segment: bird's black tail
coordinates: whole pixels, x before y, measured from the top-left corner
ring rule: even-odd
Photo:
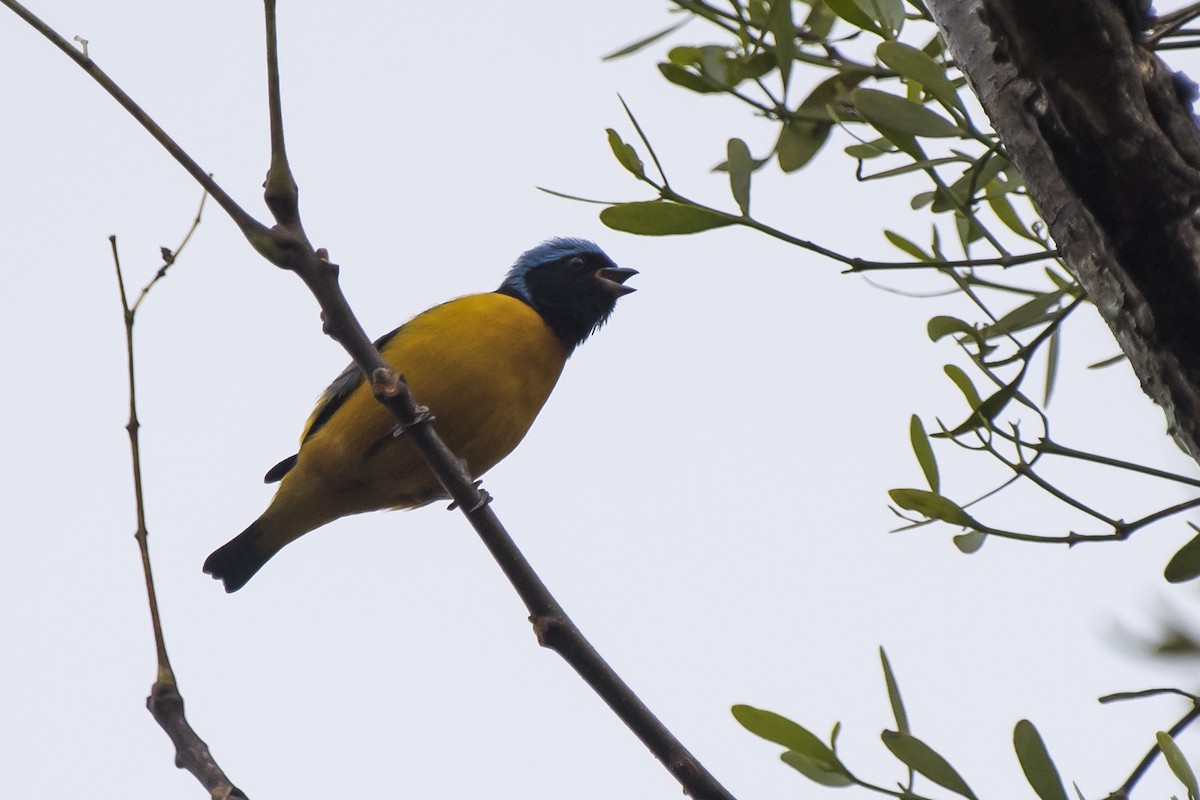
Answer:
[[[270,546],[261,529],[261,520],[258,520],[233,539],[213,552],[204,563],[203,571],[214,578],[223,582],[226,591],[231,593],[241,588],[280,548]]]

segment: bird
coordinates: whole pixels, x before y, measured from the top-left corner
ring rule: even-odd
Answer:
[[[384,359],[405,378],[414,399],[432,412],[434,429],[477,478],[507,456],[524,437],[552,391],[570,354],[607,321],[619,298],[636,290],[625,284],[638,270],[619,266],[591,241],[561,236],[544,241],[518,257],[497,290],[459,297],[428,309],[375,342]],[[227,593],[237,591],[288,543],[340,517],[383,509],[413,509],[448,496],[413,443],[405,437],[393,416],[376,400],[358,368],[352,363],[323,392],[303,429],[298,452],[269,469],[263,481],[280,485],[266,510],[240,534],[213,552],[204,563],[203,571],[223,583]]]

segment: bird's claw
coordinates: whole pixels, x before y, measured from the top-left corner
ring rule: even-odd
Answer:
[[[412,421],[408,423],[398,423],[391,429],[390,434],[391,438],[399,438],[409,430],[413,428],[431,423],[435,418],[427,406],[417,406],[415,415]]]
[[[486,490],[482,488],[482,480],[477,480],[472,483],[478,494],[478,500],[466,513],[473,513],[481,509],[490,503],[493,498]],[[447,508],[448,512],[455,510],[460,507],[457,501],[452,501]]]

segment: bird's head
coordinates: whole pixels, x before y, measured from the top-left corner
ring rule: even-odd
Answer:
[[[570,352],[604,323],[612,312],[618,298],[636,290],[623,284],[638,271],[619,267],[593,242],[576,238],[553,238],[520,255],[497,292],[520,299],[537,311]]]

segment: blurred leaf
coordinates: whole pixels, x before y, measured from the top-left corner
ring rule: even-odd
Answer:
[[[729,60],[729,83],[733,86],[746,80],[754,80],[761,77],[776,68],[775,57],[769,52],[758,52],[748,58],[735,58]]]
[[[884,235],[887,240],[903,252],[920,261],[932,261],[935,260],[914,243],[899,234],[889,230],[884,230]]]
[[[802,753],[792,750],[787,750],[781,754],[781,760],[811,780],[821,785],[836,788],[851,785],[854,781],[843,772],[826,770],[816,761]]]
[[[721,92],[720,88],[712,85],[696,74],[674,63],[662,62],[657,65],[662,75],[670,82],[698,93],[710,93]]]
[[[600,211],[600,219],[607,226],[613,229],[641,235],[669,235],[694,233],[733,224],[735,219],[701,207],[668,202],[662,200],[625,203],[611,206]]]
[[[792,0],[773,0],[767,20],[767,26],[773,36],[775,44],[774,53],[775,63],[779,70],[785,93],[789,80],[791,67],[796,53],[795,41],[796,29],[792,14]]]
[[[925,107],[893,94],[869,88],[857,88],[851,94],[856,108],[873,126],[886,136],[885,129],[922,137],[958,137],[961,132],[957,125]]]
[[[888,658],[884,649],[880,646],[880,656],[886,684],[889,700],[898,729],[902,733],[909,734],[909,725],[906,712],[900,695],[897,683]]]
[[[872,125],[878,132],[898,149],[916,160],[926,160],[926,154],[913,134],[880,125]]]
[[[1087,369],[1101,369],[1118,363],[1126,359],[1125,353],[1118,353],[1118,354],[1103,360],[1087,365]]]
[[[914,210],[918,210],[923,207],[930,204],[936,195],[935,191],[924,191],[913,196],[910,202],[910,207]]]
[[[933,492],[916,489],[889,489],[889,497],[901,508],[918,512],[926,517],[965,527],[982,527],[959,506],[947,498]]]
[[[1159,748],[1172,772],[1186,788],[1189,800],[1200,800],[1200,791],[1194,771],[1172,737],[1166,732],[1161,731],[1155,734]]]
[[[980,336],[986,340],[1005,336],[1053,320],[1059,313],[1056,308],[1064,294],[1062,290],[1056,289],[1036,296],[1000,317],[996,322],[980,329]]]
[[[888,39],[893,38],[903,26],[904,18],[903,0],[826,0],[826,4],[840,17],[851,24],[863,30],[874,33]]]
[[[911,768],[941,786],[965,797],[976,800],[976,797],[965,782],[945,759],[916,737],[900,732],[884,731],[881,737],[885,745],[898,759]]]
[[[1200,533],[1184,545],[1169,561],[1164,571],[1164,576],[1169,583],[1182,583],[1193,579],[1200,575]]]
[[[939,477],[937,463],[925,429],[919,417],[913,413],[910,422],[910,440],[915,455],[931,489],[935,493],[939,491]]]
[[[675,24],[623,47],[603,57],[603,61],[615,60],[643,49],[653,43],[677,30],[693,18],[689,15]]]
[[[887,38],[893,38],[902,30],[905,19],[905,12],[903,0],[856,0],[859,6],[868,13],[882,25]]]
[[[892,146],[885,138],[880,138],[870,142],[864,142],[849,146],[845,148],[844,152],[853,158],[865,160],[885,155],[892,151]]]
[[[779,166],[783,172],[788,173],[799,170],[813,158],[827,140],[831,129],[831,124],[796,120],[790,120],[782,126],[776,149]]]
[[[869,32],[878,32],[877,26],[871,16],[864,12],[854,0],[825,0],[825,4],[840,18],[854,26]]]
[[[965,321],[946,315],[932,317],[927,324],[927,334],[931,340],[936,342],[948,335],[955,333],[960,333],[972,338],[981,355],[996,349],[986,344],[978,329]]]
[[[1035,727],[1030,721],[1022,719],[1016,724],[1013,735],[1014,747],[1021,767],[1029,783],[1041,800],[1067,800],[1067,795],[1057,769],[1047,751],[1043,741]]]
[[[848,772],[831,749],[818,738],[802,726],[778,714],[746,705],[739,704],[732,707],[733,716],[741,725],[754,734],[785,747],[806,759],[810,765],[826,773],[848,776]]]
[[[880,61],[905,77],[921,85],[923,89],[945,106],[955,108],[965,114],[965,109],[954,85],[946,76],[945,68],[924,52],[898,41],[884,41],[877,47],[876,54]]]
[[[971,164],[955,182],[944,189],[938,190],[931,209],[936,213],[943,213],[953,209],[961,211],[974,207],[977,193],[993,182],[997,174],[1011,165],[1008,160],[989,152]],[[965,156],[957,151],[953,151],[958,155]]]
[[[825,110],[829,105],[847,104],[851,103],[850,92],[862,82],[871,76],[870,71],[859,69],[846,69],[818,83],[800,104],[798,108],[813,110]],[[832,123],[836,118],[830,115],[829,119]]]
[[[924,171],[936,166],[959,161],[958,157],[944,157],[917,161],[869,175],[861,175],[858,180],[865,181],[884,179],[917,171]]]
[[[982,402],[970,379],[962,369],[953,364],[949,364],[944,367],[944,371],[961,391],[966,399],[969,407],[973,410],[979,407]]]
[[[989,195],[988,200],[989,206],[998,219],[1011,231],[1024,238],[1041,244],[1040,240],[1029,231],[1011,204],[1006,195],[1002,194]]]
[[[804,24],[805,33],[811,40],[824,40],[832,29],[836,16],[824,2],[814,2]]]
[[[1022,376],[1018,375],[1012,383],[1002,387],[979,404],[963,423],[950,431],[946,436],[953,438],[981,427],[990,427],[992,421],[1012,399]]]
[[[645,178],[644,165],[632,146],[624,142],[614,129],[608,127],[607,134],[609,143],[613,153],[619,163],[640,180]]]
[[[750,176],[753,169],[753,159],[748,147],[744,141],[738,138],[730,138],[727,144],[727,164],[732,194],[743,215],[748,217],[750,205]]]
[[[952,540],[957,549],[961,552],[969,555],[978,551],[986,541],[988,534],[982,531],[970,531],[953,536]]]
[[[1048,406],[1050,402],[1057,380],[1060,349],[1060,338],[1062,327],[1060,324],[1052,333],[1047,343],[1047,360],[1045,386],[1043,397],[1043,405]]]
[[[956,229],[961,245],[965,251],[969,249],[970,244],[983,238],[983,229],[972,219],[956,210],[954,214]]]

